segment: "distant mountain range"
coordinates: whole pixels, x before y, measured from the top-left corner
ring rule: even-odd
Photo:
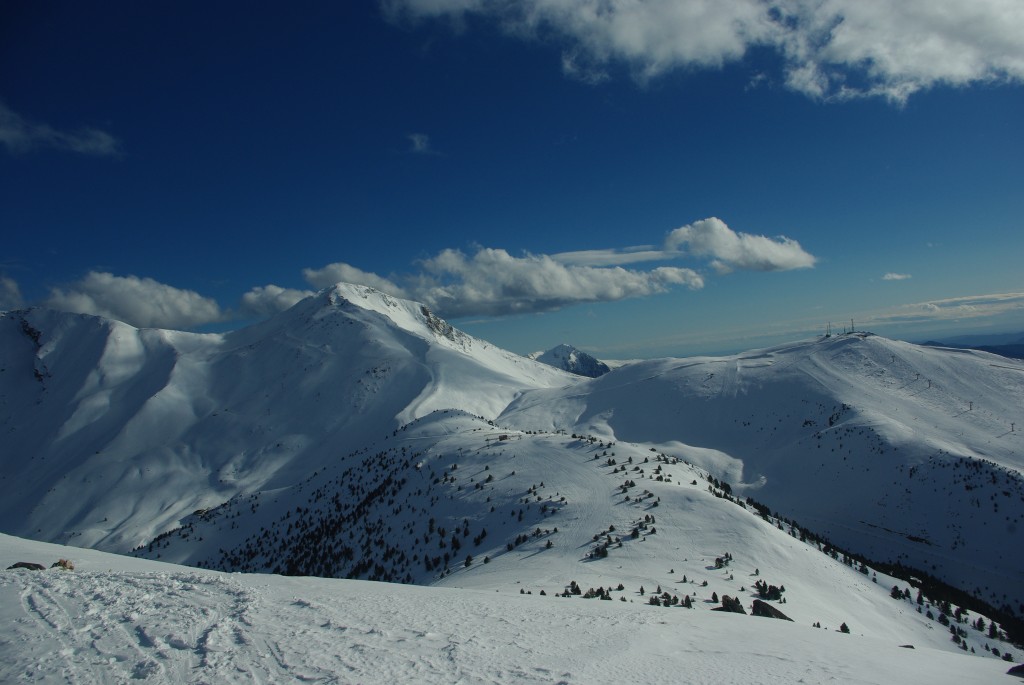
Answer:
[[[957,337],[943,342],[930,340],[921,344],[936,347],[948,347],[964,349],[974,349],[988,352],[1002,356],[1017,359],[1024,359],[1024,333],[1013,333],[1011,334],[981,335]]]
[[[869,576],[904,566],[936,578],[992,606],[1011,621],[1024,615],[1024,547],[1015,543],[1024,521],[1024,426],[1018,425],[1024,393],[1024,364],[978,351],[919,346],[861,333],[812,339],[736,355],[630,362],[592,379],[577,375],[587,357],[565,345],[548,354],[561,368],[507,352],[461,332],[420,305],[361,286],[338,284],[253,327],[220,335],[135,328],[103,318],[35,309],[0,314],[0,430],[5,435],[0,470],[0,526],[5,533],[213,568],[488,588],[513,582],[560,592],[573,580],[595,587],[611,582],[660,587],[671,596],[702,589],[746,597],[760,577],[786,586],[789,602],[779,608],[799,621],[838,624],[851,616],[878,632],[895,619],[889,610],[857,608],[860,593],[877,591]],[[709,581],[707,586],[676,585],[685,576]],[[827,599],[830,587],[843,587],[847,597]],[[724,554],[742,561],[734,578]],[[909,601],[910,620],[925,621]]]

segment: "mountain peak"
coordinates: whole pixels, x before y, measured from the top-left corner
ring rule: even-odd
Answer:
[[[577,375],[594,378],[598,377],[610,371],[608,366],[587,353],[581,351],[569,344],[562,343],[545,352],[538,352],[531,354],[530,358],[535,360]]]

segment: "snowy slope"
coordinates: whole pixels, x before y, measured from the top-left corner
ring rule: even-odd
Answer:
[[[1024,401],[1024,364],[981,352],[928,348],[866,335],[849,335],[809,341],[727,357],[655,360],[630,364],[574,389],[531,391],[513,402],[499,420],[513,426],[592,433],[602,438],[647,443],[681,456],[731,483],[739,493],[751,496],[839,544],[880,561],[896,561],[925,570],[1020,615],[1024,613],[1024,547],[1014,543],[1024,523],[1024,436],[1019,409]]]
[[[608,444],[586,437],[502,430],[482,419],[457,412],[440,412],[401,429],[394,435],[291,488],[257,493],[187,519],[185,526],[139,552],[152,558],[226,570],[371,579],[556,596],[575,582],[582,589],[609,588],[614,601],[646,602],[665,593],[674,604],[688,596],[696,612],[715,608],[724,594],[738,598],[748,611],[759,594],[753,584],[761,581],[784,588],[775,606],[800,625],[820,624],[832,630],[846,622],[854,633],[946,650],[985,653],[986,632],[968,628],[975,616],[964,617],[964,640],[956,643],[939,620],[939,601],[927,594],[919,606],[915,601],[917,586],[853,564],[812,542],[802,542],[798,531],[726,496],[713,485],[706,472],[673,456],[631,443]],[[908,599],[889,597],[894,584],[907,591]],[[732,561],[717,569],[716,560],[729,555]]]
[[[645,602],[658,587],[673,603],[689,597],[700,614],[728,593],[750,610],[760,580],[787,588],[775,605],[801,625],[850,626],[854,634],[982,655],[988,636],[964,619],[955,642],[939,619],[941,597],[912,601],[918,586],[844,559],[779,518],[764,517],[742,501],[746,494],[855,553],[918,567],[1019,616],[1022,550],[1011,541],[1022,515],[1020,432],[1011,428],[1024,394],[1024,365],[981,353],[923,348],[861,334],[809,341],[729,357],[657,360],[627,364],[589,381],[496,348],[459,332],[421,306],[362,287],[340,284],[257,326],[222,336],[137,329],[93,317],[33,310],[0,316],[0,428],[8,439],[0,466],[0,520],[6,530],[33,537],[117,550],[209,568],[392,581],[555,596],[575,581],[583,588],[615,588],[612,599]],[[734,563],[719,570],[714,561],[728,552]],[[910,598],[889,597],[894,584]]]
[[[140,329],[101,318],[34,309],[0,315],[0,429],[4,434],[4,457],[0,462],[0,521],[6,532],[124,552],[175,525],[184,516],[244,492],[291,485],[323,465],[414,418],[449,406],[496,416],[523,388],[570,385],[576,378],[463,335],[418,304],[392,298],[364,287],[339,284],[256,326],[222,336]]]
[[[0,682],[145,682],[164,683],[322,681],[348,683],[662,683],[756,683],[831,682],[856,683],[958,683],[1007,682],[1008,662],[934,649],[921,643],[909,650],[877,636],[849,635],[771,619],[623,603],[325,579],[216,573],[0,536],[0,566],[23,560],[42,562],[72,557],[76,571],[0,571],[0,619],[7,628],[0,644]]]

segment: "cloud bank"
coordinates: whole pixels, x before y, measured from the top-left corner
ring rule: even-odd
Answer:
[[[0,102],[0,144],[4,145],[11,153],[20,154],[25,153],[38,146],[96,156],[117,156],[121,154],[121,144],[115,137],[101,130],[87,127],[74,132],[57,130],[46,124],[29,121]]]
[[[891,272],[882,275],[882,280],[889,281],[893,281],[906,280],[912,278],[911,274],[906,274]]]
[[[201,296],[194,291],[179,289],[150,279],[133,276],[123,277],[104,272],[91,272],[66,290],[54,288],[42,305],[56,309],[102,316],[119,320],[137,327],[151,327],[185,329],[222,320],[226,317],[215,300]]]
[[[303,270],[302,275],[311,288],[322,289],[341,281],[370,286],[394,296],[422,302],[444,317],[495,316],[552,311],[577,304],[615,301],[664,293],[679,285],[695,291],[704,287],[705,277],[695,268],[664,263],[686,259],[705,263],[721,274],[736,270],[773,271],[812,267],[816,260],[794,240],[785,237],[771,238],[734,231],[714,216],[668,232],[661,247],[643,246],[620,249],[588,250],[554,255],[536,254],[513,255],[503,249],[480,247],[470,254],[451,248],[416,263],[413,272],[387,278],[343,262]],[[105,316],[142,327],[189,328],[234,317],[268,317],[286,309],[314,292],[271,284],[251,288],[242,296],[237,315],[223,311],[212,299],[151,280],[94,271],[66,289],[53,289],[44,304],[53,308]],[[644,262],[663,262],[650,268],[625,268],[621,265]]]
[[[778,77],[788,88],[817,99],[845,99],[877,95],[902,104],[913,93],[942,84],[961,86],[979,82],[1024,81],[1024,5],[1017,0],[732,0],[725,2],[717,0],[381,0],[386,15],[396,22],[444,18],[463,29],[475,19],[492,22],[512,36],[553,41],[563,45],[562,68],[565,75],[596,84],[608,78],[608,68],[623,63],[640,82],[680,69],[713,68],[741,60],[753,48],[769,48],[781,58],[782,70]]]
[[[784,237],[774,238],[735,232],[714,216],[676,229],[667,235],[661,247],[643,246],[621,249],[588,250],[550,255],[512,255],[505,250],[481,247],[470,255],[450,248],[419,262],[420,271],[397,278],[385,278],[341,262],[303,271],[309,285],[322,289],[342,280],[367,285],[396,296],[423,302],[443,316],[454,318],[483,315],[496,316],[557,310],[575,304],[614,301],[668,292],[675,285],[697,290],[704,286],[704,276],[693,268],[663,265],[652,269],[626,269],[621,265],[648,262],[668,262],[686,258],[705,260],[720,274],[736,270],[774,271],[813,267],[816,259],[794,240]]]

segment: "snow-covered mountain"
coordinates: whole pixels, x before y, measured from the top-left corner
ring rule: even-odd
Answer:
[[[811,340],[727,357],[655,360],[631,364],[570,390],[536,390],[516,399],[498,419],[504,425],[589,433],[606,440],[646,442],[677,455],[728,481],[738,494],[750,496],[843,546],[874,559],[912,566],[979,595],[996,606],[1024,616],[1024,547],[1012,543],[1024,526],[1024,440],[1019,409],[1024,401],[1024,364],[982,352],[922,347],[862,333]]]
[[[580,376],[596,378],[610,371],[609,366],[590,355],[567,344],[561,344],[545,352],[536,352],[528,356],[532,359]]]
[[[0,462],[0,520],[6,532],[47,540],[125,552],[176,525],[186,515],[244,493],[292,485],[335,459],[434,409],[455,408],[495,417],[524,388],[571,385],[577,378],[505,351],[456,330],[421,305],[389,297],[367,287],[339,284],[256,326],[219,336],[137,328],[102,318],[37,309],[0,314],[0,429],[3,433],[4,457]]]
[[[6,435],[0,466],[2,530],[28,537],[119,551],[209,568],[358,578],[553,595],[589,588],[607,599],[650,601],[710,609],[728,594],[749,611],[762,596],[800,625],[840,626],[885,640],[990,655],[988,631],[970,627],[974,613],[951,629],[939,621],[953,614],[948,588],[874,562],[903,562],[1000,609],[999,622],[1022,615],[1022,549],[1012,541],[1024,516],[1020,427],[1013,412],[1024,399],[1024,364],[978,352],[925,348],[862,334],[817,339],[728,357],[655,360],[626,364],[596,379],[584,379],[493,347],[458,331],[421,306],[362,287],[339,284],[254,327],[219,336],[137,329],[100,318],[35,310],[0,316],[0,428]]]

